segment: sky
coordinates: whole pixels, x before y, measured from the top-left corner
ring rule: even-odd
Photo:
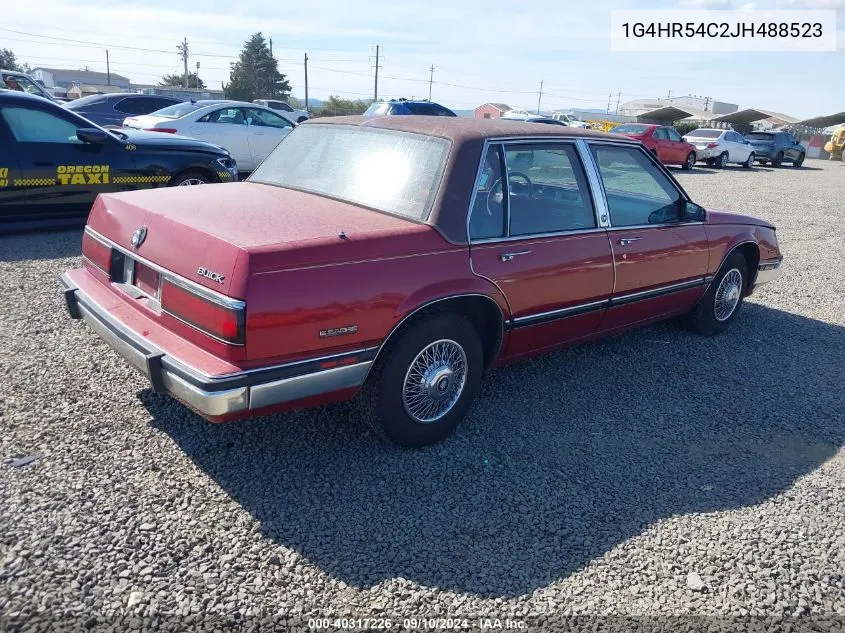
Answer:
[[[288,76],[294,97],[304,97],[303,54],[309,54],[309,96],[324,99],[333,94],[352,99],[373,97],[376,44],[380,46],[379,97],[428,97],[430,69],[434,65],[432,99],[454,109],[471,109],[485,102],[502,102],[514,107],[537,109],[540,81],[544,82],[541,109],[616,108],[617,101],[692,94],[804,118],[844,111],[842,80],[845,75],[845,0],[566,0],[517,2],[498,0],[384,0],[276,2],[265,0],[178,2],[157,0],[37,0],[25,10],[6,17],[0,25],[0,48],[8,48],[29,65],[105,71],[105,51],[108,47],[112,71],[139,83],[156,84],[163,74],[183,72],[176,45],[188,38],[191,70],[200,62],[200,76],[210,88],[219,88],[246,39],[258,30],[271,39],[280,70]],[[614,9],[723,9],[740,7],[762,9],[837,9],[838,52],[678,53],[610,52],[610,11]]]

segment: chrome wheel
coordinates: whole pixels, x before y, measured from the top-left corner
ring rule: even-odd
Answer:
[[[742,275],[738,269],[734,268],[727,272],[721,281],[715,294],[714,303],[714,316],[717,321],[722,322],[726,321],[734,312],[739,303],[741,296],[743,284]]]
[[[463,348],[455,340],[441,339],[426,346],[412,361],[405,375],[403,386],[403,404],[408,415],[417,422],[425,424],[435,422],[450,412],[463,392],[467,376],[467,358]]]
[[[202,185],[207,183],[199,178],[187,178],[178,184],[177,186],[189,186]]]
[[[690,153],[687,158],[687,160],[685,166],[686,169],[689,170],[693,169],[694,166],[696,161],[696,157],[694,153],[690,152]]]

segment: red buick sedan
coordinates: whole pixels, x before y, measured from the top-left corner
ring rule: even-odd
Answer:
[[[753,217],[705,209],[694,203],[663,165],[639,143],[618,135],[514,121],[405,116],[401,117],[319,119],[298,125],[245,182],[103,194],[94,203],[82,240],[83,266],[63,274],[67,308],[148,377],[154,390],[172,395],[211,421],[222,421],[359,397],[362,413],[375,429],[401,445],[420,446],[445,438],[467,414],[487,368],[675,316],[703,335],[723,332],[735,319],[745,297],[778,274],[782,259],[774,226]]]
[[[611,129],[612,133],[621,134],[640,141],[650,151],[655,154],[662,163],[682,166],[686,170],[691,170],[696,162],[696,154],[694,145],[684,141],[679,133],[671,126],[635,123],[627,123]]]

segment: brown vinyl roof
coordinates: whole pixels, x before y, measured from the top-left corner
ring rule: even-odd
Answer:
[[[503,119],[479,119],[459,117],[407,116],[368,117],[356,116],[315,118],[299,125],[346,125],[378,128],[445,138],[451,142],[451,147],[440,186],[427,222],[440,232],[443,237],[453,244],[466,244],[468,239],[467,230],[467,216],[477,173],[485,143],[489,139],[523,139],[527,137],[539,138],[550,137],[575,139],[584,138],[638,144],[638,142],[620,135],[569,127]]]
[[[528,122],[515,119],[478,119],[466,117],[408,116],[366,117],[360,116],[324,117],[307,120],[303,125],[326,124],[339,124],[365,126],[437,136],[459,142],[505,137],[548,136],[583,138],[598,138],[618,141],[620,136],[603,132]]]

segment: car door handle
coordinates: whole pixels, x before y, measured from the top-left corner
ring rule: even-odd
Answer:
[[[638,241],[642,239],[641,237],[632,237],[628,238],[621,238],[619,241],[619,245],[624,246],[628,245],[634,242]]]
[[[516,252],[509,253],[505,253],[501,254],[500,258],[502,262],[506,262],[510,261],[515,257],[521,255],[526,255],[532,252],[529,250],[525,250]]]

